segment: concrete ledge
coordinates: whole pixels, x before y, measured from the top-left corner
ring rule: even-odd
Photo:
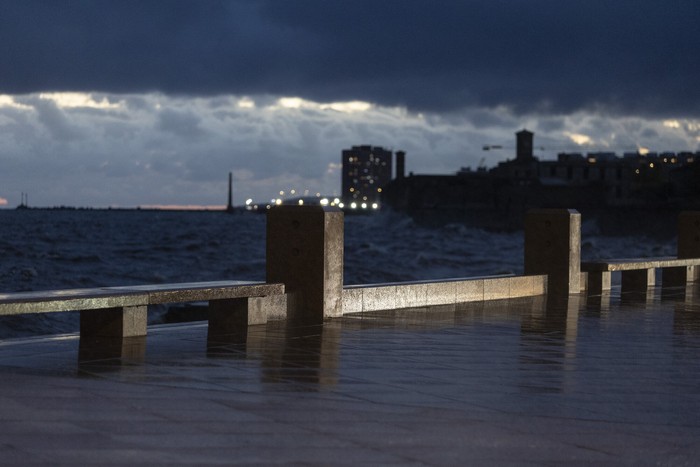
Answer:
[[[229,299],[247,297],[257,297],[284,294],[285,290],[284,283],[270,283],[250,281],[212,281],[210,282],[180,283],[172,284],[114,287],[109,287],[102,289],[109,292],[148,293],[148,304],[156,304],[211,300]]]
[[[544,295],[547,290],[547,275],[533,275],[531,276],[497,276],[417,282],[374,284],[345,286],[343,292],[343,314],[442,305]]]
[[[684,267],[689,266],[696,266],[700,265],[700,258],[686,258],[660,257],[658,258],[642,258],[620,259],[614,259],[585,262],[581,262],[581,270],[589,272],[604,271],[629,271],[656,268]]]
[[[0,315],[7,315],[107,309],[112,308],[142,306],[155,304],[227,299],[247,297],[278,296],[285,293],[284,284],[244,281],[215,281],[207,282],[94,288],[4,293],[0,293]]]
[[[0,315],[9,315],[56,312],[105,309],[121,307],[139,306],[148,304],[148,294],[144,292],[132,291],[120,291],[98,288],[78,289],[7,293],[0,294]]]

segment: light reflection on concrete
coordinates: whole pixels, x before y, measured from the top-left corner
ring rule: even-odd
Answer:
[[[348,315],[326,321],[323,326],[304,326],[282,321],[248,327],[245,338],[207,346],[207,324],[171,325],[149,329],[148,345],[118,343],[113,354],[91,353],[90,347],[73,337],[0,344],[0,409],[5,439],[29,453],[39,452],[37,459],[72,459],[73,463],[89,464],[97,450],[114,463],[125,463],[124,451],[143,460],[165,455],[195,464],[286,460],[330,465],[338,461],[338,448],[349,463],[405,464],[407,452],[426,465],[465,464],[484,465],[527,462],[538,466],[574,458],[591,465],[663,464],[671,458],[691,466],[700,453],[697,440],[700,435],[697,362],[700,357],[700,309],[696,286],[640,302],[623,300],[615,287],[608,298],[577,295],[551,300],[535,297]],[[6,445],[0,447],[1,458],[14,454]],[[81,442],[65,444],[67,431]]]

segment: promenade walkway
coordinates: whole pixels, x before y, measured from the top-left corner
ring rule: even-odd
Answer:
[[[572,295],[564,302],[547,304],[544,296],[346,316],[329,320],[322,326],[287,327],[284,320],[250,327],[245,342],[206,348],[206,324],[173,325],[149,328],[148,341],[136,340],[124,358],[110,358],[80,347],[76,336],[2,341],[0,351],[0,465],[191,464],[418,465],[693,465],[700,459],[700,301],[696,285],[628,299],[614,287],[611,296]]]

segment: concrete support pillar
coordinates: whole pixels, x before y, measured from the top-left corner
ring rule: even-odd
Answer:
[[[581,285],[580,268],[581,216],[577,211],[562,209],[539,209],[530,211],[526,214],[525,225],[525,275],[548,274],[548,293],[561,294],[570,294],[579,293]]]
[[[692,266],[682,266],[680,267],[676,267],[662,268],[662,287],[685,287],[688,282],[694,282],[694,274],[695,268]]]
[[[592,272],[588,272],[587,291],[589,295],[601,295],[605,291],[611,290],[611,279],[612,273],[609,271],[596,271]]]
[[[221,300],[213,300],[209,302],[208,313],[208,328],[207,341],[209,345],[216,343],[238,343],[245,342],[248,326],[248,307],[249,299],[245,297],[240,298]]]
[[[142,306],[120,307],[95,310],[85,310],[80,312],[80,333],[81,339],[100,338],[121,338],[143,336],[147,335],[147,306]]]
[[[646,292],[648,288],[655,286],[655,268],[650,268],[646,269],[623,271],[621,273],[621,293],[634,292]]]
[[[245,342],[249,325],[265,324],[269,321],[285,319],[287,306],[286,295],[275,295],[264,297],[247,297],[217,300],[210,300],[208,310],[208,345],[224,343],[238,343]]]
[[[685,211],[680,213],[678,223],[678,239],[677,254],[678,258],[700,258],[700,211]],[[700,282],[700,267],[693,267],[688,279],[693,282]]]
[[[344,234],[344,222],[342,210],[334,207],[312,206],[282,206],[274,206],[267,214],[266,281],[271,282],[284,283],[288,299],[288,310],[290,318],[303,320],[307,322],[321,322],[324,317],[336,317],[342,315]]]

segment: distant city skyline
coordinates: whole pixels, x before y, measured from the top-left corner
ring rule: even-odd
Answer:
[[[30,206],[52,206],[227,205],[227,172],[233,172],[233,199],[268,201],[281,190],[341,195],[339,151],[353,146],[368,145],[406,151],[406,173],[448,173],[483,162],[490,167],[513,156],[512,135],[523,127],[536,133],[535,156],[553,160],[560,151],[697,151],[700,147],[700,88],[695,83],[700,67],[695,58],[700,42],[695,30],[700,14],[694,2],[632,1],[507,1],[433,2],[413,0],[336,2],[158,1],[127,2],[110,0],[45,2],[0,0],[0,58],[5,65],[0,80],[0,207],[15,207],[28,192]],[[483,152],[483,145],[502,145],[503,150]]]

